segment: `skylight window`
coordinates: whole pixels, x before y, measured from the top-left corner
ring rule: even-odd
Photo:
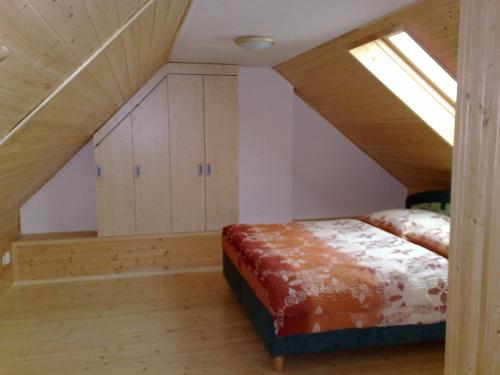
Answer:
[[[447,72],[421,47],[405,32],[400,32],[389,36],[376,40],[350,50],[350,53],[433,129],[450,144],[453,144],[455,117],[455,106],[457,91],[457,84],[455,79]]]

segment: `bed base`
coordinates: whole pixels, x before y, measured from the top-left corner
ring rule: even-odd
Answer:
[[[406,208],[418,208],[427,210],[443,214],[450,216],[451,210],[451,203],[450,205],[451,194],[449,190],[443,190],[441,191],[429,191],[417,193],[410,195],[406,200]]]
[[[346,329],[334,331],[306,334],[299,334],[287,336],[276,336],[272,317],[265,307],[255,295],[246,281],[225,253],[223,251],[223,274],[264,344],[272,356],[275,369],[279,371],[283,369],[285,356],[319,352],[329,352],[360,348],[385,346],[438,341],[444,341],[446,328],[444,322],[430,325],[413,325],[359,329]]]

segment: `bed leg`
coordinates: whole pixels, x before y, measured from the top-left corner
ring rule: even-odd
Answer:
[[[280,372],[283,371],[284,367],[284,358],[283,356],[279,356],[277,357],[273,357],[273,362],[275,370]]]

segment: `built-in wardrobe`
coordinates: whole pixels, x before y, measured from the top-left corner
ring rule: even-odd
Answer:
[[[121,112],[118,121],[115,115],[94,137],[96,173],[98,235],[103,236],[144,234],[155,234],[217,230],[238,220],[238,153],[237,149],[238,113],[237,69],[231,66],[188,64],[169,64],[164,70],[165,74],[154,81],[150,90],[135,97],[135,104],[127,106]]]

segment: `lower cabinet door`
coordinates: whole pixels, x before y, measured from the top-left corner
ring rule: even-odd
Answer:
[[[172,215],[172,232],[204,231],[206,227],[205,194],[204,126],[203,89],[203,75],[168,75],[168,88],[170,139]]]
[[[205,146],[207,171],[206,184],[206,192],[207,230],[220,230],[223,226],[238,222],[238,154],[237,150],[238,138],[238,107],[237,76],[204,76],[205,135]]]
[[[135,234],[135,212],[133,162],[132,127],[130,114],[126,119],[109,134],[95,149],[95,158],[97,173],[96,183],[97,193],[97,216],[98,236],[128,235]]]
[[[136,234],[159,234],[171,232],[170,185],[169,136],[168,119],[167,94],[167,83],[165,79],[132,113],[132,119],[134,154],[136,221]]]

